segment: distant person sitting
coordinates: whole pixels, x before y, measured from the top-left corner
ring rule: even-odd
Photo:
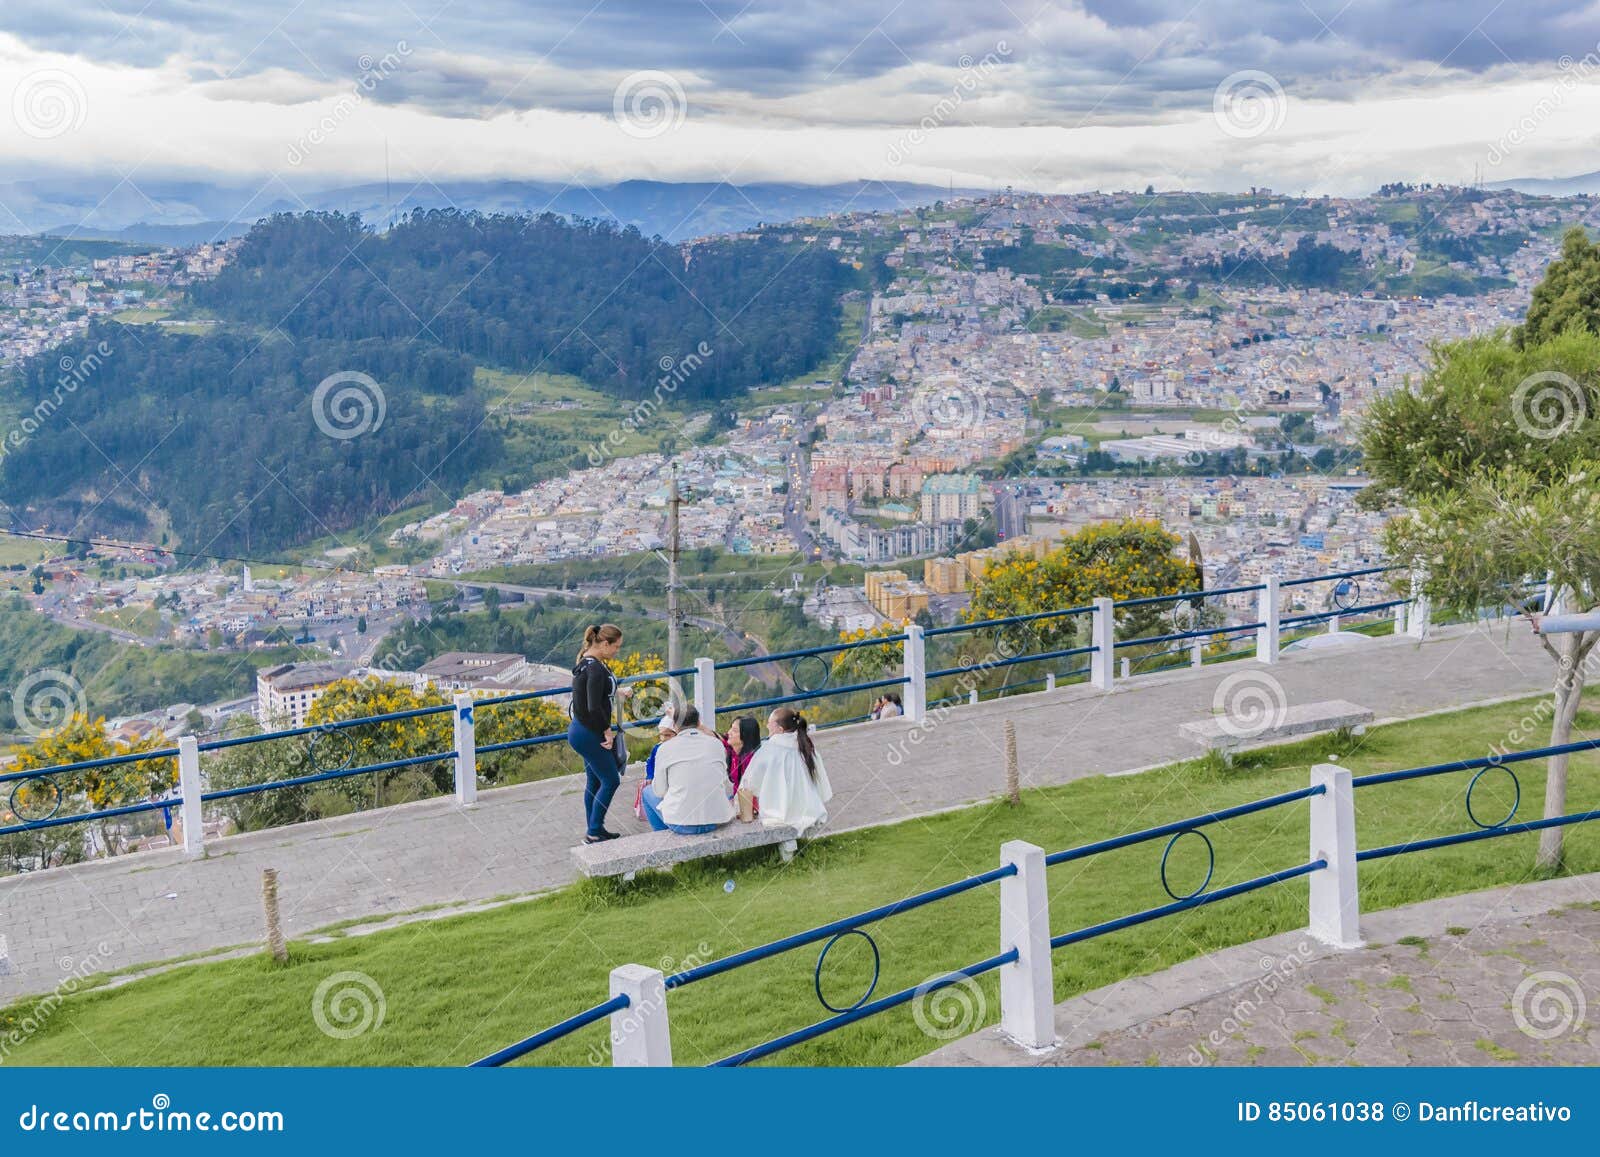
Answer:
[[[902,716],[904,712],[901,698],[898,693],[890,692],[881,697],[872,714],[874,719],[883,720]]]
[[[653,754],[653,777],[639,796],[647,820],[654,831],[668,830],[684,836],[707,833],[729,822],[735,814],[722,739],[700,727],[697,709],[686,706],[678,716],[678,733],[661,743]]]
[[[760,747],[742,779],[741,787],[760,798],[764,821],[795,826],[800,832],[827,820],[825,804],[831,799],[832,791],[825,768],[809,735],[809,726],[804,716],[788,707],[779,707],[768,718],[769,738]]]

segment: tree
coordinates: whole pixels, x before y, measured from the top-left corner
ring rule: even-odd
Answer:
[[[1200,580],[1193,565],[1177,554],[1182,541],[1152,520],[1131,519],[1094,524],[1065,538],[1041,558],[1017,551],[990,562],[974,585],[968,617],[973,620],[1002,618],[1085,605],[1102,596],[1120,600],[1163,595],[1198,589]],[[1078,631],[1074,616],[1022,624],[1021,644],[1049,649],[1072,645]],[[1124,637],[1139,634],[1161,611],[1144,610],[1120,611],[1119,628]]]
[[[1543,341],[1502,334],[1442,346],[1423,381],[1373,402],[1363,427],[1363,450],[1375,484],[1362,496],[1365,505],[1405,502],[1411,511],[1391,520],[1385,531],[1387,553],[1436,605],[1473,616],[1480,607],[1520,603],[1530,582],[1549,579],[1553,607],[1571,613],[1600,608],[1600,425],[1591,419],[1600,400],[1600,336],[1575,326]],[[1557,669],[1550,704],[1552,746],[1568,743],[1587,674],[1586,668],[1600,631],[1540,636]],[[1547,760],[1545,817],[1565,814],[1568,757]],[[1561,862],[1564,828],[1542,831],[1537,862],[1541,869],[1557,870]]]
[[[358,634],[364,635],[368,629],[368,624],[365,614],[358,616],[356,628]]]
[[[1577,327],[1600,333],[1600,245],[1590,242],[1583,227],[1574,227],[1564,235],[1561,256],[1549,265],[1539,285],[1535,287],[1524,325],[1514,331],[1514,339],[1518,345],[1536,345]]]

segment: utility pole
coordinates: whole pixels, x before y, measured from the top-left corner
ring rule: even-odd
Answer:
[[[667,668],[674,671],[681,668],[681,626],[679,597],[679,585],[680,533],[679,528],[680,492],[674,463],[669,487],[668,510],[668,557],[667,613],[668,627]]]

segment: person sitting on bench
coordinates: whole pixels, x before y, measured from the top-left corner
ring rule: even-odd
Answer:
[[[768,720],[769,739],[761,745],[741,781],[741,787],[760,799],[764,819],[768,822],[791,825],[803,833],[812,826],[827,821],[826,804],[833,794],[826,770],[809,734],[809,725],[804,716],[785,705],[772,711]]]
[[[654,831],[669,830],[683,836],[707,833],[729,822],[736,815],[722,739],[700,727],[698,709],[687,705],[679,713],[677,734],[663,741],[654,752],[654,776],[643,788],[640,798],[647,820]]]

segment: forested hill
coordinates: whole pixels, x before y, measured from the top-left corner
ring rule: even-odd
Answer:
[[[832,351],[840,323],[840,296],[852,273],[829,253],[770,240],[713,242],[685,250],[608,223],[570,222],[551,214],[535,217],[419,210],[385,233],[370,232],[356,217],[325,213],[275,216],[257,224],[221,277],[192,291],[196,301],[231,320],[276,326],[294,338],[420,340],[506,369],[564,371],[620,396],[642,396],[655,386],[667,366],[704,346],[712,353],[676,389],[683,400],[722,398],[806,372]]]
[[[473,363],[463,355],[408,342],[266,339],[238,331],[190,337],[151,327],[106,323],[24,365],[19,386],[22,410],[42,415],[21,445],[7,448],[0,490],[16,524],[57,528],[74,533],[155,533],[163,513],[173,538],[190,550],[230,553],[256,551],[349,529],[420,494],[455,493],[473,472],[496,461],[501,441],[472,385]],[[317,386],[332,376],[357,370],[381,385],[377,393],[359,390],[341,399],[338,385],[317,397]],[[83,367],[81,385],[63,392],[63,366]]]

